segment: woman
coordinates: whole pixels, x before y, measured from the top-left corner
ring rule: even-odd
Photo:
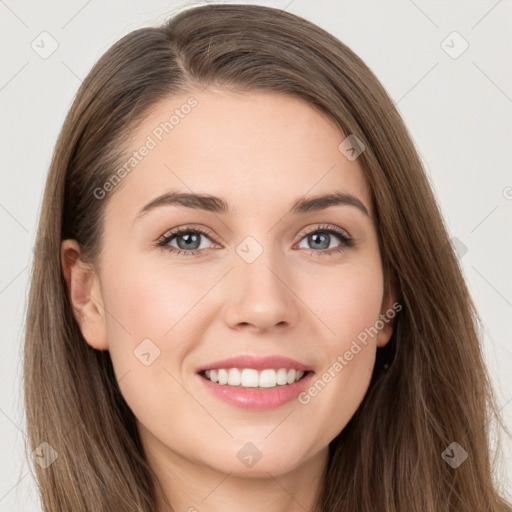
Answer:
[[[81,85],[58,140],[45,191],[28,309],[25,354],[25,395],[28,430],[45,511],[287,510],[334,511],[506,511],[507,505],[493,483],[487,429],[497,411],[479,348],[478,318],[427,179],[409,135],[389,96],[366,65],[345,45],[312,23],[281,10],[253,5],[210,5],[186,10],[159,27],[130,32],[104,54]]]

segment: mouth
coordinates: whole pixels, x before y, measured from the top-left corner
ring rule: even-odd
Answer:
[[[280,368],[266,368],[259,370],[252,368],[242,368],[233,367],[229,368],[219,368],[203,370],[198,372],[201,377],[213,383],[239,388],[260,388],[264,389],[288,386],[300,381],[304,379],[313,372],[309,370],[300,370],[293,368],[282,367]]]
[[[196,372],[200,381],[204,384],[205,389],[212,393],[215,397],[231,405],[242,409],[255,411],[267,410],[280,407],[294,400],[311,383],[314,373],[313,368],[292,358],[278,355],[260,356],[244,354],[237,356],[217,361],[197,368]]]

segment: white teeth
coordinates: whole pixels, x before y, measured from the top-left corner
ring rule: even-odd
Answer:
[[[241,384],[241,375],[240,371],[236,368],[230,368],[229,373],[228,384],[232,386],[237,386]]]
[[[218,372],[218,383],[221,384],[227,384],[228,380],[228,374],[227,370],[223,369],[219,369]]]
[[[250,387],[271,388],[280,385],[285,385],[294,383],[302,378],[305,372],[292,369],[281,368],[279,369],[265,369],[259,372],[255,369],[245,369],[232,368],[226,369],[205,370],[204,376],[211,381],[223,385]]]
[[[259,376],[259,382],[258,380],[259,387],[275,387],[277,383],[277,376],[275,370],[269,369],[261,371],[261,372]]]
[[[287,380],[287,370],[284,368],[282,368],[277,371],[277,384],[280,385],[284,385],[288,383]]]
[[[259,380],[258,375],[258,371],[254,369],[243,369],[241,375],[241,385],[244,387],[258,387]]]
[[[292,369],[291,368],[288,372],[287,380],[288,384],[293,384],[291,383],[295,382],[296,376],[296,370]]]

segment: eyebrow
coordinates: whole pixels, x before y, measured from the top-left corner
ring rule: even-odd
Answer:
[[[233,215],[234,213],[230,208],[226,200],[216,196],[207,194],[184,193],[176,192],[167,192],[155,198],[145,205],[136,215],[136,220],[148,212],[162,206],[174,206],[178,205],[190,208],[197,209],[219,214]],[[363,212],[366,216],[371,217],[364,204],[356,197],[348,193],[335,192],[329,194],[316,196],[308,198],[302,197],[298,198],[293,204],[288,213],[289,214],[301,214],[310,212],[323,210],[333,206],[345,205],[352,206]]]

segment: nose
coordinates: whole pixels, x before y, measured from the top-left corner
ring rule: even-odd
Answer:
[[[225,309],[225,320],[228,326],[236,330],[245,329],[257,332],[264,331],[294,327],[300,314],[300,301],[293,291],[294,278],[289,266],[269,250],[265,250],[256,260],[251,263],[236,255],[233,269],[226,284],[228,300]]]

